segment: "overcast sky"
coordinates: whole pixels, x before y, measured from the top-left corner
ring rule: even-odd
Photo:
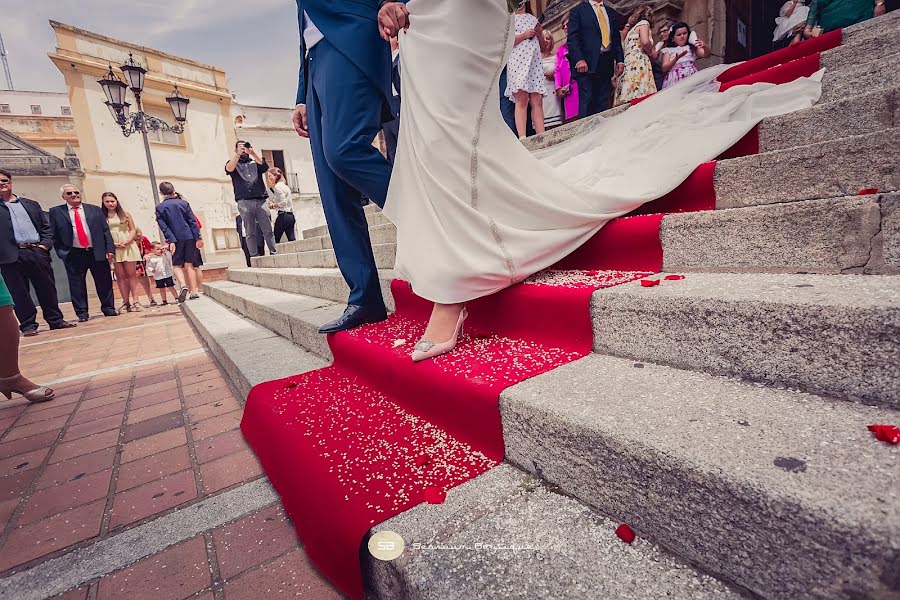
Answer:
[[[223,68],[227,73],[230,89],[241,103],[277,107],[293,107],[297,81],[298,35],[295,0],[0,0],[0,30],[8,53],[13,82],[16,90],[66,92],[63,77],[46,55],[55,49],[55,38],[49,23],[51,19],[111,37]],[[0,87],[5,88],[5,80],[0,74]]]

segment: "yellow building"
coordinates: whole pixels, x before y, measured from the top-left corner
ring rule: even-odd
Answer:
[[[215,240],[214,230],[234,229],[234,202],[230,180],[225,176],[224,165],[233,151],[235,136],[232,115],[232,96],[227,87],[225,72],[219,68],[51,21],[56,37],[56,49],[48,55],[64,76],[78,145],[78,154],[84,174],[85,200],[98,204],[103,191],[113,191],[149,238],[156,239],[158,235],[154,214],[155,207],[145,152],[139,132],[126,138],[104,103],[106,97],[97,81],[106,75],[110,66],[122,78],[117,68],[133,56],[134,60],[148,70],[142,97],[145,112],[174,124],[173,115],[165,99],[176,87],[190,99],[185,133],[157,132],[150,134],[150,144],[157,181],[172,181],[176,188],[190,203],[203,224],[206,239]],[[227,249],[210,242],[204,251],[210,254]],[[129,101],[134,109],[134,100],[129,91]]]

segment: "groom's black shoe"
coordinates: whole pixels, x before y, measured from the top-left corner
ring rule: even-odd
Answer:
[[[383,306],[379,307],[371,307],[352,305],[348,305],[341,317],[335,320],[320,326],[319,333],[324,334],[333,333],[354,328],[366,324],[384,321],[387,317],[387,311]]]

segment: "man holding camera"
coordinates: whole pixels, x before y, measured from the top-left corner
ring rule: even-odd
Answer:
[[[249,251],[251,257],[260,255],[258,234],[260,230],[271,255],[277,254],[270,214],[267,205],[266,183],[264,175],[270,166],[255,151],[248,142],[241,140],[236,143],[234,156],[226,163],[225,170],[232,180],[235,198],[242,221]]]

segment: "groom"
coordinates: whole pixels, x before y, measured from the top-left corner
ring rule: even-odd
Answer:
[[[350,289],[347,308],[341,317],[322,326],[319,333],[332,333],[383,320],[387,315],[364,212],[359,201],[361,195],[384,207],[392,166],[372,144],[383,123],[392,119],[390,109],[391,87],[391,54],[386,38],[407,26],[407,12],[403,2],[380,0],[355,0],[351,2],[327,0],[297,0],[300,35],[300,64],[298,90],[293,118],[294,128],[301,137],[309,137],[315,170],[326,219],[338,265]]]

